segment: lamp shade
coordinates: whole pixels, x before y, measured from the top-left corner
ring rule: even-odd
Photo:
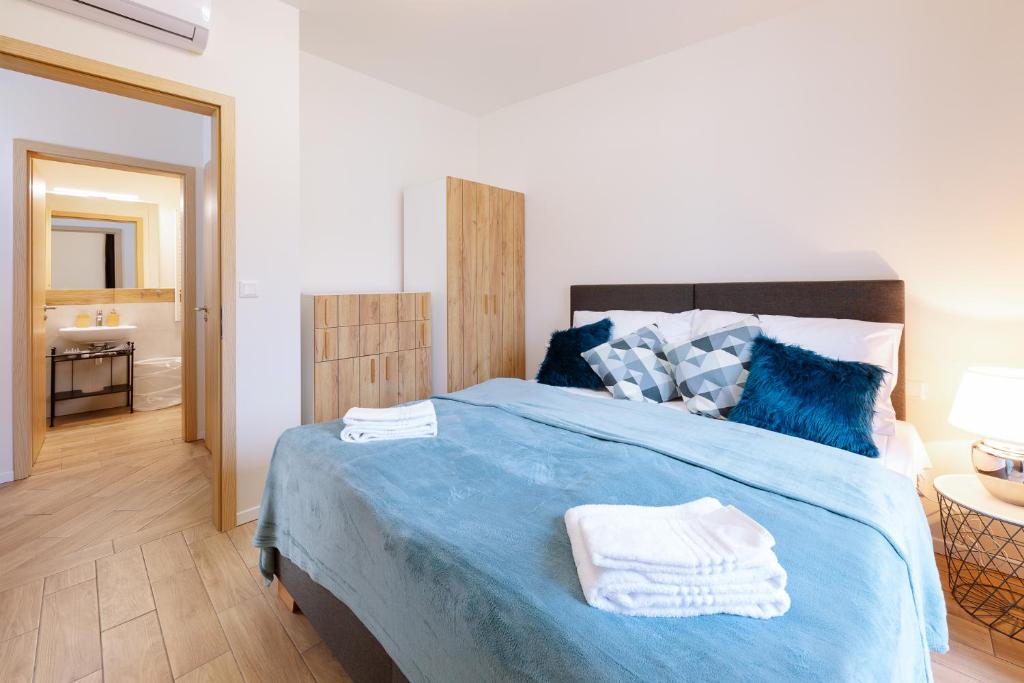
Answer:
[[[974,367],[965,372],[955,398],[949,418],[950,424],[985,438],[1024,444],[1024,369],[988,367]]]

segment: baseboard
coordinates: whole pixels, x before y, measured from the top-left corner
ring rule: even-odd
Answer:
[[[260,506],[255,506],[245,510],[239,510],[236,514],[236,521],[238,525],[241,525],[257,519],[260,510]]]
[[[14,480],[14,471],[6,471],[4,472],[0,472],[0,484],[6,483],[10,482]]]

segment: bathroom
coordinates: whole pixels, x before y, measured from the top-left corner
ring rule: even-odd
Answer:
[[[45,322],[47,427],[56,428],[85,419],[175,408],[182,403],[181,345],[183,321],[182,282],[183,182],[181,177],[132,171],[38,157],[32,161],[34,213],[45,221],[46,255],[46,309]]]

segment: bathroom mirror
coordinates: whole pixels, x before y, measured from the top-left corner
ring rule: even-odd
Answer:
[[[70,290],[138,288],[144,280],[144,251],[145,239],[142,220],[117,217],[92,218],[54,213],[51,219],[50,256],[51,289]]]

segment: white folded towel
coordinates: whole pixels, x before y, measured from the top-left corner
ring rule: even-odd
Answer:
[[[433,437],[437,435],[437,422],[436,415],[432,402],[428,400],[414,404],[384,409],[351,408],[344,417],[345,426],[341,432],[340,437],[344,441],[358,443],[379,440],[391,440]]]
[[[376,429],[370,430],[359,427],[345,426],[340,434],[340,438],[346,442],[359,443],[381,440],[394,440],[435,437],[437,433],[437,424],[430,426],[401,427],[388,429]]]
[[[734,508],[724,507],[715,498],[703,498],[684,505],[665,507],[586,505],[567,510],[565,521],[581,585],[588,604],[608,611],[637,616],[693,616],[722,613],[761,618],[783,615],[791,605],[785,589],[787,576],[771,549],[774,541],[768,532]]]
[[[344,417],[345,425],[367,423],[384,423],[388,424],[420,422],[424,420],[436,423],[436,414],[432,401],[426,400],[415,403],[381,409],[357,407],[349,408]]]
[[[763,565],[775,542],[770,533],[735,507],[719,505],[715,510],[654,518],[636,515],[613,518],[589,515],[580,518],[580,526],[591,552],[591,560],[599,567],[651,571],[687,571],[696,573],[717,574],[747,567]]]

